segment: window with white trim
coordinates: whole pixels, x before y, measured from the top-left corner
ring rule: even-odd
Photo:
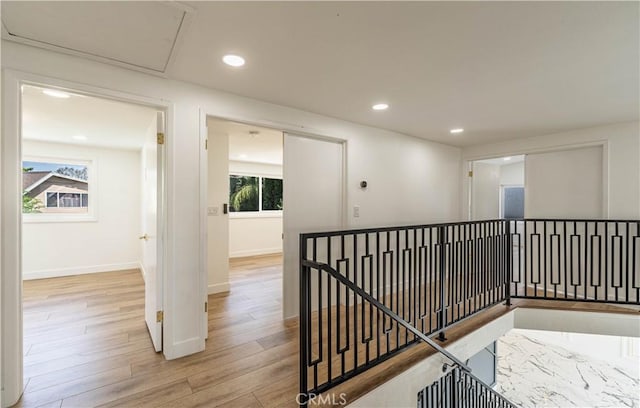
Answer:
[[[23,172],[22,177],[22,211],[29,221],[46,220],[72,220],[85,219],[94,215],[90,197],[94,188],[90,178],[92,162],[66,159],[49,158],[45,159],[28,158],[22,161]]]

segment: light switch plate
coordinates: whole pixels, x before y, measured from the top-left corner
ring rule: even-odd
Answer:
[[[218,216],[219,212],[219,207],[208,207],[207,212],[208,215],[211,216]]]

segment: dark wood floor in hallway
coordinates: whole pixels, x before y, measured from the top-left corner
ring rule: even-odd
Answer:
[[[209,296],[209,335],[206,351],[177,360],[167,361],[153,350],[144,321],[144,284],[138,270],[29,281],[24,282],[24,324],[25,394],[16,407],[68,408],[108,407],[265,407],[296,406],[295,399],[298,385],[297,364],[297,321],[284,322],[281,315],[282,257],[278,255],[231,260],[231,293]]]

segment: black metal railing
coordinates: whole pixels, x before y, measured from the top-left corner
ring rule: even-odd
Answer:
[[[488,386],[472,374],[456,367],[455,368],[418,393],[418,408],[448,408],[471,407],[494,408],[517,408],[517,406]]]
[[[386,360],[424,337],[439,335],[443,338],[443,331],[482,310],[508,299],[508,264],[502,261],[509,249],[509,222],[502,220],[303,234],[300,243],[300,314],[301,394],[318,394]]]
[[[511,221],[513,255],[512,260],[511,296],[515,298],[543,299],[640,305],[640,220],[630,221],[608,220],[561,220],[527,219]]]
[[[444,340],[444,331],[464,320],[501,302],[509,304],[512,298],[607,302],[640,305],[640,221],[586,220],[495,220],[302,234],[300,239],[300,390],[303,395],[318,394],[388,359],[419,341],[424,341],[444,354],[429,338],[437,335]]]

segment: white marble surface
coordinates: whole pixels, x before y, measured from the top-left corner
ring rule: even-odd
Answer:
[[[609,336],[548,332],[514,329],[498,340],[498,373],[496,390],[504,395],[519,406],[527,407],[640,407],[640,344],[637,338],[625,338]]]

